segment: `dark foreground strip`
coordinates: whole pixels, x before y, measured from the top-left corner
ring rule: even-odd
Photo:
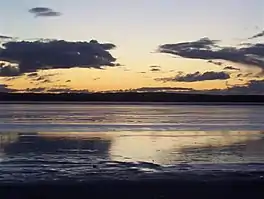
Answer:
[[[264,198],[264,180],[246,181],[209,181],[205,182],[201,181],[190,181],[160,180],[154,181],[100,181],[92,183],[73,183],[41,184],[4,184],[0,185],[0,199],[67,199],[65,198],[74,199],[105,198],[143,199],[166,198],[174,198],[172,199],[181,198],[213,198],[211,199],[220,198],[233,198],[231,199],[240,198],[247,198],[251,199],[260,198]]]

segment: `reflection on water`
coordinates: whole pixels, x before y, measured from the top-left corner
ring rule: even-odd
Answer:
[[[14,180],[21,179],[28,180],[32,174],[34,179],[45,179],[49,178],[53,180],[68,177],[81,178],[85,175],[96,175],[112,177],[116,175],[123,175],[128,172],[132,172],[132,177],[137,172],[147,172],[160,171],[165,172],[167,168],[172,168],[176,172],[184,165],[189,165],[191,170],[197,168],[197,165],[202,165],[199,169],[207,167],[204,165],[214,165],[214,169],[223,169],[223,165],[240,165],[235,168],[244,170],[249,168],[240,167],[244,164],[262,165],[264,161],[264,133],[260,132],[181,132],[147,132],[109,132],[93,133],[89,132],[85,133],[54,133],[50,132],[30,133],[0,133],[0,180]]]
[[[77,133],[47,133],[43,132],[39,133],[0,133],[0,142],[2,161],[14,158],[16,156],[31,158],[35,156],[42,157],[46,156],[49,157],[60,155],[64,159],[76,159],[77,155],[82,155],[81,161],[90,160],[91,155],[98,160],[130,162],[139,162],[137,161],[152,162],[157,164],[166,165],[185,163],[226,163],[249,162],[262,162],[264,159],[264,133],[260,132],[141,132],[137,133],[133,132]]]

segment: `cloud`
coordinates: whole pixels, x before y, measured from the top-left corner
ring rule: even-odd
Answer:
[[[207,62],[210,63],[220,66],[221,66],[224,64],[221,62],[210,60]]]
[[[135,92],[177,92],[182,91],[180,92],[188,91],[192,91],[195,89],[191,88],[177,87],[140,87],[142,88],[132,89],[128,91]]]
[[[53,17],[62,15],[62,13],[55,11],[53,9],[45,7],[34,7],[36,8],[32,8],[28,11],[31,13],[35,15],[35,17]]]
[[[38,73],[36,72],[32,73],[27,74],[27,77],[33,78],[31,77],[37,77],[38,75]]]
[[[28,77],[31,81],[31,83],[33,83],[37,85],[45,83],[52,83],[56,81],[54,80],[52,80],[51,77],[58,75],[60,74],[58,73],[46,74],[36,73],[38,72],[35,72],[27,74],[27,79]]]
[[[86,89],[81,89],[81,90],[70,88],[69,87],[65,85],[61,85],[54,87],[51,88],[47,87],[37,87],[33,88],[17,89],[10,89],[3,87],[3,89],[2,89],[0,84],[0,92],[7,92],[7,91],[11,92],[28,93],[88,93],[90,92]],[[1,90],[6,89],[6,91],[1,91]]]
[[[36,17],[52,17],[59,16],[63,15],[59,12],[51,11],[52,12],[40,13],[36,14]]]
[[[236,71],[240,71],[240,69],[235,67],[229,66],[228,66],[223,69],[225,70],[231,70]]]
[[[43,87],[39,87],[37,88],[28,88],[24,90],[20,90],[20,91],[25,92],[34,92],[32,93],[39,92],[43,92],[47,89]]]
[[[235,63],[239,63],[248,66],[256,66],[264,70],[264,44],[253,44],[249,46],[243,47],[222,47],[216,44],[220,41],[218,40],[211,40],[207,38],[203,38],[197,41],[180,43],[172,44],[164,44],[159,46],[158,52],[163,53],[179,56],[185,58],[194,59],[209,60],[218,60],[229,61]]]
[[[155,65],[151,65],[153,66],[149,66],[151,72],[157,72],[161,71],[161,66]]]
[[[236,77],[239,78],[243,78],[241,77],[248,78],[246,77],[255,78],[260,78],[262,77],[258,74],[250,73],[246,73],[242,74],[244,73],[239,73],[239,75],[238,73]]]
[[[71,82],[71,80],[67,80],[64,82],[69,83]]]
[[[222,72],[218,72],[211,71],[203,73],[197,72],[189,74],[185,74],[181,73],[177,74],[175,77],[163,78],[159,78],[155,79],[158,81],[169,82],[196,82],[200,81],[217,80],[223,80],[230,79],[230,75],[228,73]]]
[[[90,91],[85,89],[81,90],[79,90],[68,88],[54,88],[50,89],[47,89],[46,92],[51,93],[90,93]]]
[[[263,37],[264,35],[264,31],[263,31],[259,33],[254,35],[253,36],[248,38],[249,39],[255,39],[261,37]]]
[[[157,65],[154,65],[150,66],[150,68],[160,68],[162,67]]]
[[[245,85],[239,86],[235,86],[224,91],[228,94],[245,94],[243,95],[250,94],[263,95],[264,93],[264,80],[251,80]]]
[[[158,72],[162,70],[158,68],[157,68],[153,68],[149,70],[152,72]]]
[[[118,66],[115,62],[116,60],[108,51],[113,49],[117,46],[111,43],[100,43],[95,40],[91,40],[90,42],[71,42],[63,40],[54,40],[50,41],[35,41],[31,42],[27,41],[15,41],[7,42],[3,44],[3,48],[0,47],[0,62],[3,61],[9,62],[17,64],[15,74],[14,73],[14,68],[10,67],[4,69],[6,70],[0,74],[2,76],[23,75],[21,74],[32,72],[37,72],[38,70],[51,69],[64,69],[76,67],[87,68],[94,68],[101,69],[107,66]]]
[[[2,35],[0,35],[0,39],[13,39],[13,37]]]
[[[0,76],[5,77],[9,77],[18,76],[19,74],[19,70],[17,66],[9,64],[4,63],[0,63]]]

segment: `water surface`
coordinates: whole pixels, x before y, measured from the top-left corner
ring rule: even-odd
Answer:
[[[177,105],[111,105],[99,104],[95,105],[83,104],[27,104],[1,104],[0,109],[0,182],[25,182],[71,180],[83,181],[100,179],[135,179],[147,175],[148,177],[157,175],[167,177],[174,175],[180,176],[184,174],[198,175],[222,173],[228,172],[250,174],[254,172],[264,172],[264,109],[261,105],[251,106],[238,106],[225,105],[219,106]]]

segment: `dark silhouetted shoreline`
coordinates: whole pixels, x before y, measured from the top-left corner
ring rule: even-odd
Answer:
[[[131,181],[126,180],[114,181],[100,181],[92,183],[69,183],[65,182],[61,183],[51,184],[44,183],[40,184],[5,184],[0,185],[0,198],[7,198],[32,199],[39,198],[43,199],[64,198],[62,199],[71,198],[77,199],[88,198],[108,198],[145,199],[162,198],[166,199],[183,198],[233,198],[231,199],[240,198],[263,198],[264,190],[264,185],[263,180],[216,180],[207,181],[202,179],[198,181],[184,180],[153,180]]]
[[[238,103],[264,103],[264,95],[218,95],[196,94],[168,93],[137,93],[130,92],[128,93],[62,93],[58,94],[44,93],[0,93],[0,101],[5,101],[12,102],[10,101],[25,102],[56,102],[60,101],[69,102],[169,102],[198,102],[219,103],[223,102]]]

